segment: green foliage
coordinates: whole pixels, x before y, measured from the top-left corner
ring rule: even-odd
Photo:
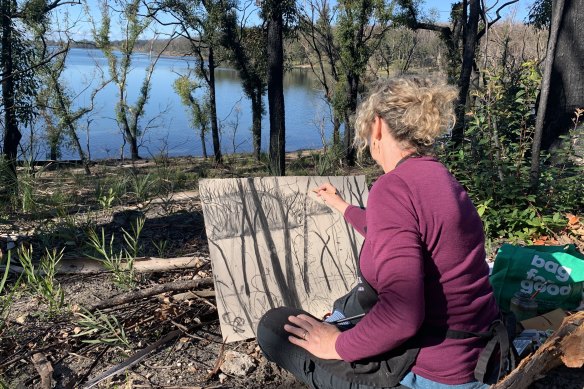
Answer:
[[[135,200],[139,202],[143,202],[147,200],[152,192],[155,183],[150,173],[145,175],[133,174],[131,177],[132,190],[131,194],[134,196]]]
[[[337,175],[342,165],[343,155],[343,148],[339,145],[332,145],[325,147],[322,152],[313,153],[312,156],[314,163],[314,171],[317,176],[332,176]]]
[[[174,90],[180,98],[183,105],[186,107],[191,120],[192,127],[197,129],[203,140],[210,127],[210,121],[211,109],[208,90],[205,90],[203,98],[195,98],[195,91],[201,87],[198,83],[187,75],[182,75],[176,79],[173,85]]]
[[[12,300],[12,296],[14,292],[15,288],[11,288],[13,290],[7,293],[8,288],[6,283],[8,279],[11,261],[11,251],[8,251],[6,258],[6,260],[4,264],[5,268],[0,280],[0,334],[2,334],[5,323],[5,320],[9,310]]]
[[[297,19],[297,12],[296,1],[292,0],[262,0],[261,9],[261,15],[260,15],[263,20],[268,20],[273,18],[277,18],[281,16],[284,22],[285,29],[289,31],[292,29]]]
[[[442,158],[459,181],[468,191],[482,218],[487,236],[492,239],[503,238],[513,241],[526,241],[537,235],[547,234],[566,225],[561,212],[581,210],[584,204],[581,194],[584,188],[581,178],[584,169],[570,161],[574,151],[569,147],[550,155],[543,155],[540,184],[535,193],[530,187],[530,152],[533,140],[534,122],[532,111],[535,104],[541,78],[534,62],[527,62],[513,74],[500,71],[485,71],[485,87],[475,93],[476,102],[475,107],[468,115],[468,129],[465,133],[466,140],[460,148],[452,151],[449,144],[442,148]]]
[[[528,17],[528,23],[534,26],[539,29],[547,29],[550,27],[552,14],[552,0],[535,0],[529,12]]]
[[[45,254],[42,256],[38,265],[34,265],[32,256],[33,252],[32,248],[20,247],[18,253],[20,261],[24,270],[25,278],[27,286],[49,305],[49,314],[57,313],[62,307],[64,303],[64,293],[60,285],[56,280],[56,273],[57,266],[63,256],[63,250],[58,252],[54,249],[53,251],[46,250]]]
[[[90,229],[88,233],[89,245],[94,249],[97,254],[91,258],[101,261],[106,269],[111,272],[115,283],[120,286],[129,289],[135,286],[135,281],[134,263],[139,251],[139,239],[144,226],[145,218],[139,218],[131,227],[131,231],[127,231],[122,228],[123,239],[125,244],[118,252],[115,248],[114,242],[115,238],[113,234],[108,241],[105,235],[105,231],[102,227],[100,235],[95,229]]]
[[[145,107],[150,95],[150,87],[152,76],[158,57],[148,66],[135,102],[131,104],[128,98],[127,84],[129,75],[132,69],[132,61],[138,40],[150,25],[153,19],[147,16],[142,16],[140,8],[141,0],[124,0],[119,2],[121,9],[120,15],[122,28],[121,34],[124,38],[119,45],[115,47],[110,39],[111,25],[110,7],[106,1],[102,0],[100,4],[101,16],[101,22],[98,27],[92,18],[94,40],[97,48],[101,50],[108,61],[109,73],[111,79],[117,87],[118,99],[116,106],[116,119],[126,141],[132,145],[137,145],[138,138],[143,134],[143,130],[139,124],[145,113]],[[136,150],[132,150],[132,159],[139,158]],[[87,9],[88,15],[91,15],[91,10]],[[119,53],[113,52],[119,49]]]
[[[75,315],[78,319],[76,323],[80,331],[72,336],[81,338],[90,337],[94,339],[82,339],[82,342],[90,344],[103,344],[127,348],[131,348],[123,325],[118,320],[115,316],[98,311],[94,314],[83,308],[81,312],[76,312]]]
[[[106,210],[111,208],[116,198],[116,194],[111,186],[106,193],[100,193],[98,197],[98,202],[100,205],[102,209]]]

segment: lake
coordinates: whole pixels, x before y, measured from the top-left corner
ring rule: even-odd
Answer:
[[[152,78],[151,93],[141,125],[145,130],[142,137],[140,149],[141,156],[146,158],[163,153],[173,156],[202,156],[202,149],[197,131],[191,127],[188,113],[173,89],[173,83],[177,77],[195,66],[193,58],[163,57],[158,62]],[[328,140],[331,135],[332,128],[329,109],[323,98],[323,94],[309,69],[294,69],[286,74],[284,83],[286,116],[286,151],[311,148],[322,147],[321,127]],[[222,131],[221,140],[223,153],[252,151],[251,134],[251,103],[243,93],[237,71],[219,67],[216,71],[216,88],[218,119]],[[79,122],[79,135],[83,146],[89,148],[91,159],[120,158],[123,142],[123,137],[115,119],[115,104],[118,98],[116,85],[110,84],[97,94],[95,111]],[[107,72],[107,60],[99,50],[75,48],[71,50],[63,77],[65,84],[76,98],[76,106],[88,106],[91,89],[99,83],[99,68]],[[147,54],[137,54],[133,56],[132,68],[128,82],[128,93],[130,105],[135,102],[150,60]],[[263,119],[262,149],[267,151],[269,138],[269,125],[267,99],[267,94],[265,100],[266,114]],[[36,140],[35,148],[38,159],[47,158],[47,151],[42,140]],[[64,146],[62,150],[62,159],[78,159],[77,151]],[[212,155],[211,133],[207,137],[207,151]],[[27,143],[30,138],[26,133],[22,143]],[[125,146],[125,156],[129,155],[129,147]],[[233,129],[235,123],[239,123],[234,135]],[[202,88],[196,92],[201,96]]]

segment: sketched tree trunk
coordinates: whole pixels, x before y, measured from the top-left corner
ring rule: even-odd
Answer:
[[[259,225],[265,237],[270,259],[271,268],[282,297],[285,306],[294,307],[301,307],[300,300],[296,288],[294,277],[287,279],[283,271],[277,249],[272,236],[269,223],[265,213],[260,205],[261,201],[252,178],[248,178],[248,182],[249,192],[254,203],[259,205],[257,208]],[[291,259],[286,252],[286,275],[290,276],[292,266]]]

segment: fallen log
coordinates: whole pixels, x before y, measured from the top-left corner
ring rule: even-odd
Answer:
[[[139,257],[134,260],[134,271],[142,273],[151,272],[161,272],[179,269],[197,268],[201,266],[205,263],[205,259],[200,257],[187,257],[167,258],[145,257]],[[57,274],[91,274],[107,272],[108,270],[104,267],[103,262],[95,259],[84,257],[70,258],[62,259],[58,264],[56,268]],[[21,266],[11,265],[8,272],[19,274],[25,273]],[[1,272],[4,267],[0,267]]]
[[[143,298],[150,297],[155,295],[172,291],[177,292],[181,292],[193,289],[213,287],[213,278],[208,277],[199,279],[175,281],[168,283],[160,284],[147,288],[120,294],[109,299],[100,301],[86,308],[91,312],[99,309],[103,309],[132,302]]]
[[[501,381],[491,387],[491,389],[520,389],[529,387],[533,382],[544,377],[546,373],[554,368],[560,366],[563,362],[567,367],[576,368],[581,368],[584,364],[584,312],[579,312],[565,318],[560,328],[534,353],[523,359],[517,368],[515,369]]]

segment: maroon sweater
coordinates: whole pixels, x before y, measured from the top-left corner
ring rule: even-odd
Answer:
[[[379,300],[369,313],[353,328],[342,333],[336,343],[336,350],[343,359],[350,362],[377,355],[395,348],[413,336],[421,349],[412,371],[416,374],[431,380],[452,385],[474,381],[473,372],[485,342],[479,338],[438,340],[420,331],[421,325],[470,331],[485,331],[499,313],[488,278],[488,267],[485,260],[484,237],[481,219],[466,192],[442,164],[432,157],[408,158],[392,171],[381,176],[370,191],[367,211],[351,205],[345,212],[345,219],[366,237],[360,258],[360,267],[363,276],[379,294]]]

